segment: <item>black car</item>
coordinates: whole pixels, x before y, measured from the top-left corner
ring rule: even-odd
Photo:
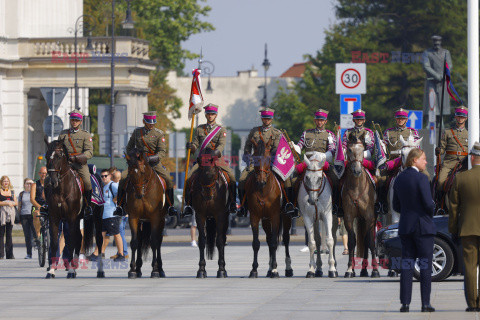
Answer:
[[[441,281],[455,274],[463,273],[463,262],[461,245],[459,239],[454,239],[448,231],[448,216],[434,216],[434,222],[437,228],[437,233],[434,239],[434,247],[432,265],[432,281]],[[381,266],[386,269],[392,270],[399,273],[401,268],[401,242],[398,233],[398,224],[394,224],[381,229],[377,232],[376,239],[376,247],[377,253]],[[417,263],[414,272],[415,279],[419,279],[419,268]]]

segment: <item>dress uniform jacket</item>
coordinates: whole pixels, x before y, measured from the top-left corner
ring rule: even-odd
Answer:
[[[344,150],[345,150],[347,145],[348,139],[351,135],[353,135],[358,138],[359,137],[365,132],[365,134],[363,142],[365,150],[365,151],[369,151],[373,152],[374,146],[374,136],[373,132],[369,129],[362,126],[363,127],[357,127],[351,128],[346,130],[342,138],[342,142]]]
[[[76,131],[73,129],[66,129],[61,132],[59,136],[59,140],[64,139],[64,143],[70,155],[75,155],[84,154],[87,160],[93,157],[93,144],[91,135],[87,131],[80,129]],[[78,173],[82,179],[84,184],[85,190],[91,190],[92,188],[90,178],[90,173],[87,164],[81,164],[76,162],[71,165]]]
[[[300,149],[300,150],[305,149],[306,152],[310,152],[315,151],[324,153],[331,150],[333,154],[336,149],[335,135],[331,131],[324,129],[320,129],[316,128],[304,131],[297,145]]]
[[[446,129],[442,135],[439,148],[441,154],[445,153],[441,169],[439,175],[438,179],[437,190],[441,190],[450,172],[455,166],[459,162],[463,160],[467,154],[468,146],[468,130],[465,128],[461,129],[457,128]]]
[[[392,160],[400,156],[400,152],[402,147],[400,140],[401,135],[406,141],[411,134],[416,142],[420,138],[417,130],[409,127],[400,127],[396,127],[390,128],[385,131],[383,136],[384,142],[387,147],[389,151],[389,160]]]

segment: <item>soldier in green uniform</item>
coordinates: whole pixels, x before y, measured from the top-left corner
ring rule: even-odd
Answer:
[[[91,206],[92,186],[90,178],[90,174],[87,162],[88,159],[92,158],[93,154],[93,144],[91,134],[80,128],[83,120],[83,115],[80,111],[76,110],[69,113],[70,119],[70,129],[63,130],[58,137],[59,140],[63,140],[69,154],[69,161],[71,162],[71,166],[79,175],[83,179],[85,197],[87,202],[86,212],[87,216],[91,214]]]
[[[262,138],[266,142],[272,140],[270,153],[273,158],[276,154],[277,148],[280,141],[281,131],[273,127],[272,125],[274,114],[274,110],[270,108],[264,108],[260,110],[262,123],[262,126],[256,127],[251,130],[247,138],[244,148],[244,153],[241,159],[248,165],[242,172],[239,181],[238,189],[240,201],[240,203],[244,202],[238,213],[239,216],[246,216],[246,205],[247,199],[244,200],[245,190],[245,182],[250,174],[254,171],[254,164],[252,160],[253,147],[252,138],[257,144]],[[285,180],[285,187],[289,201],[284,206],[285,214],[294,215],[295,208],[291,202],[293,198],[293,192],[290,179]]]
[[[302,150],[305,150],[307,156],[312,152],[319,152],[327,154],[327,161],[332,162],[336,149],[336,142],[334,133],[324,128],[327,122],[328,115],[328,111],[319,108],[314,114],[314,120],[316,128],[304,131],[297,145],[290,141],[290,147],[294,149],[300,155]],[[338,206],[338,194],[337,190],[338,179],[335,174],[329,174],[333,171],[329,171],[328,175],[332,182],[336,186],[332,186],[332,190],[334,191],[334,207]],[[298,196],[298,190],[296,182],[298,177],[295,172],[291,177],[291,185],[295,187],[293,198],[296,199]],[[296,210],[293,217],[299,216]]]
[[[416,129],[406,127],[406,123],[408,119],[408,111],[402,108],[396,110],[394,114],[396,125],[395,127],[387,129],[383,135],[383,140],[385,144],[389,151],[389,156],[388,160],[392,160],[401,156],[401,152],[402,146],[399,139],[401,135],[405,140],[408,140],[409,136],[412,135],[415,141],[419,140],[420,138]]]
[[[154,127],[156,121],[156,111],[151,111],[143,114],[144,116],[143,122],[145,126],[136,128],[132,134],[126,147],[126,153],[129,154],[136,148],[138,151],[146,154],[148,162],[156,173],[166,181],[166,194],[169,202],[168,215],[176,215],[177,212],[174,206],[173,180],[168,171],[160,162],[165,158],[167,150],[166,146],[165,135],[163,131]],[[122,212],[121,207],[123,204],[125,196],[126,181],[127,169],[122,174],[122,178],[119,185],[119,193],[118,197],[119,201],[119,207],[117,210],[117,214]]]
[[[191,152],[194,153],[198,150],[199,155],[203,149],[208,148],[220,151],[222,154],[225,147],[226,141],[226,129],[218,124],[216,122],[218,111],[218,106],[213,104],[209,104],[204,107],[207,123],[199,126],[196,129],[191,143],[187,143],[187,149],[191,149]],[[225,161],[221,161],[219,167],[228,174],[229,180],[229,209],[231,213],[236,213],[236,182],[233,170],[229,167]],[[189,172],[187,183],[186,204],[182,215],[193,215],[193,210],[191,206],[191,187],[192,177],[198,169],[198,164],[197,162]]]
[[[442,192],[444,183],[452,170],[459,162],[463,161],[468,154],[467,152],[468,148],[468,130],[464,127],[468,116],[468,109],[463,106],[455,108],[455,118],[456,124],[455,128],[448,129],[443,132],[440,143],[440,146],[435,148],[435,153],[437,156],[445,153],[443,161],[442,167],[439,173],[437,187],[437,192]]]

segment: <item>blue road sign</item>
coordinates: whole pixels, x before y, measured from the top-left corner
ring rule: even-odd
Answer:
[[[422,129],[423,117],[423,111],[411,110],[410,110],[408,114],[408,119],[406,125],[408,127],[410,127],[417,130],[421,130]]]
[[[361,95],[359,94],[343,94],[345,95],[340,95],[340,114],[350,114],[354,111],[361,109]]]

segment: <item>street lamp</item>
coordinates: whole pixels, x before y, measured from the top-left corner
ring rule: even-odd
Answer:
[[[265,42],[265,57],[263,62],[262,65],[263,66],[265,71],[264,74],[264,84],[263,86],[264,92],[261,104],[261,106],[266,107],[268,106],[267,101],[267,72],[270,66],[270,63],[267,57],[267,45]]]
[[[113,167],[114,163],[114,145],[113,128],[115,109],[115,89],[114,84],[115,62],[115,31],[114,33],[115,25],[115,0],[112,0],[112,19],[111,42],[111,46],[110,50],[111,58],[111,102],[110,106],[111,111],[110,126],[111,137],[110,146],[110,166]],[[122,27],[125,29],[132,29],[134,25],[134,20],[133,22],[130,6],[130,0],[126,0],[127,3],[126,18],[122,23]]]
[[[75,24],[75,28],[69,28],[68,31],[74,34],[74,51],[75,59],[74,57],[75,65],[75,81],[74,85],[75,97],[75,109],[80,111],[79,100],[78,74],[78,59],[79,59],[77,50],[78,44],[78,40],[77,36],[80,29],[83,29],[82,34],[83,36],[87,31],[89,34],[87,40],[87,46],[85,47],[85,51],[93,51],[93,48],[91,40],[91,31],[95,25],[94,23],[90,25],[84,21],[86,16],[87,17],[94,22],[92,15],[82,15],[77,18]]]
[[[208,76],[208,78],[206,92],[211,93],[213,92],[213,89],[211,85],[211,81],[210,76],[214,73],[215,67],[213,63],[209,61],[203,60],[202,59],[203,57],[202,50],[198,62],[199,63],[198,67],[201,71],[203,73]]]

